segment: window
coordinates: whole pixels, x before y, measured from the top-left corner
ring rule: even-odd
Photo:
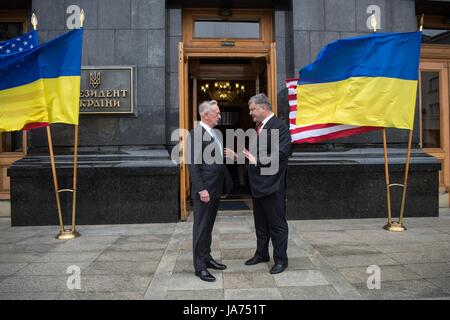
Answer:
[[[208,21],[196,20],[194,23],[194,38],[226,38],[249,39],[260,39],[260,28],[259,21]]]
[[[230,15],[225,17],[220,15],[217,9],[183,9],[183,41],[185,49],[198,48],[226,48],[232,51],[235,48],[258,48],[268,50],[273,40],[273,14],[272,10],[260,9],[262,10],[238,9],[233,9]]]
[[[441,148],[440,133],[440,129],[441,125],[440,120],[440,106],[439,83],[439,72],[421,71],[422,111],[423,145],[424,148]]]

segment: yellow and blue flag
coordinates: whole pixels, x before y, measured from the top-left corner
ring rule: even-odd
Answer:
[[[360,126],[391,127],[409,129],[413,128],[420,56],[421,32],[410,32],[408,33],[378,33],[334,41],[322,49],[313,63],[301,69],[297,89],[298,105],[296,117],[296,125],[331,123]]]
[[[57,123],[78,124],[82,42],[82,28],[68,32],[50,41],[28,50],[4,55],[0,55],[0,131],[11,131],[20,130],[29,124],[38,123]]]

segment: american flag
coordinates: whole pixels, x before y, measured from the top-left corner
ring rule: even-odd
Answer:
[[[24,34],[12,39],[6,41],[0,42],[0,55],[14,54],[15,53],[21,52],[35,48],[38,44],[37,31],[33,30],[31,32]]]
[[[34,48],[38,46],[38,39],[37,30],[32,31],[27,33],[11,39],[1,42],[0,43],[0,56],[5,55],[13,54],[23,52]],[[21,130],[30,130],[35,128],[44,127],[48,125],[48,123],[29,123]],[[26,71],[26,67],[22,70]]]
[[[296,91],[298,79],[293,78],[285,80],[286,86],[288,89],[288,98],[290,109],[289,117],[291,138],[293,144],[310,143],[315,143],[327,140],[345,137],[366,132],[383,129],[379,127],[357,126],[338,124],[322,124],[304,125],[298,126],[296,123],[297,101],[297,95]]]

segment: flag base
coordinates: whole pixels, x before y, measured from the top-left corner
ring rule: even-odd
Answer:
[[[394,223],[387,223],[383,228],[386,230],[394,232],[402,232],[407,230],[405,226],[403,224],[392,222]]]
[[[56,239],[63,240],[70,240],[80,236],[80,235],[77,231],[73,230],[63,230],[65,231],[61,231],[56,237]]]

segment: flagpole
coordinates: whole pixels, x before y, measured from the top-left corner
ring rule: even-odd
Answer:
[[[77,175],[77,170],[78,148],[78,124],[77,124],[75,125],[74,126],[74,162],[73,183],[73,187],[72,216],[72,232],[75,236],[79,236],[79,233],[75,230],[76,208],[76,197]],[[84,11],[82,8],[80,16],[80,27],[82,28],[84,23],[85,17]]]
[[[383,128],[382,132],[383,134],[384,157],[385,165],[385,177],[386,183],[387,201],[388,217],[388,221],[387,225],[389,226],[392,224],[391,205],[390,188],[389,169],[388,162],[387,147],[386,128]]]
[[[406,229],[403,224],[403,216],[405,204],[408,178],[409,168],[410,156],[411,152],[412,138],[413,131],[411,128],[409,136],[408,149],[405,171],[404,185],[403,190],[401,207],[400,212],[399,223],[406,231]]]
[[[55,191],[56,201],[58,213],[60,228],[60,235],[61,235],[65,232],[64,227],[61,209],[59,194],[59,189],[56,172],[56,168],[54,158],[52,139],[51,134],[50,125],[48,125],[47,128],[47,135],[48,139],[49,149],[51,164],[53,180]]]
[[[81,235],[75,230],[76,220],[76,196],[77,174],[78,146],[78,126],[76,123],[74,126],[74,148],[73,185],[73,189],[63,189],[59,190],[56,175],[56,168],[54,160],[53,148],[50,129],[50,126],[47,127],[47,132],[48,136],[52,167],[53,177],[55,187],[56,199],[57,203],[59,220],[61,229],[59,234],[55,238],[62,240],[68,240],[76,238]],[[72,220],[71,229],[65,230],[64,227],[60,203],[59,192],[72,192]],[[81,10],[80,19],[80,26],[83,27],[83,23],[85,18],[84,10]]]
[[[74,128],[74,163],[73,182],[73,186],[72,217],[72,233],[76,235],[77,236],[79,236],[75,229],[76,208],[76,196],[77,176],[77,168],[78,148],[78,125],[75,125]]]
[[[66,190],[59,190],[58,181],[57,179],[56,168],[54,157],[53,146],[50,125],[47,126],[47,127],[47,133],[49,148],[50,157],[52,172],[53,180],[55,191],[56,200],[60,229],[60,233],[56,238],[63,239],[65,234],[68,232],[64,230],[64,227],[61,206],[59,193]],[[34,30],[37,30],[38,20],[34,12],[31,18],[31,23]],[[70,237],[66,238],[69,239]]]

